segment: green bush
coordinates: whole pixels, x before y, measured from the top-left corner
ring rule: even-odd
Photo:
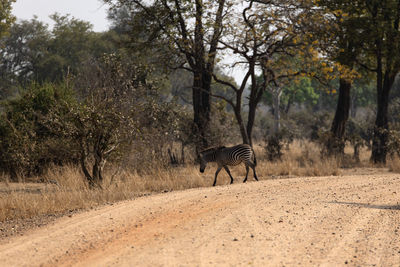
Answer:
[[[0,126],[0,165],[0,170],[9,174],[12,180],[16,180],[19,176],[39,174],[50,164],[61,164],[74,158],[73,154],[74,149],[65,146],[68,142],[57,137],[56,133],[49,127],[47,119],[50,111],[56,109],[61,106],[60,102],[69,102],[73,101],[72,93],[66,86],[49,84],[40,85],[36,84],[32,84],[29,88],[24,91],[15,99],[6,101],[3,105],[3,111],[1,115]]]

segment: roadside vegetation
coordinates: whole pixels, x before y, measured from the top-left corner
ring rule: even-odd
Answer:
[[[28,218],[33,216],[67,212],[71,210],[86,209],[100,205],[142,196],[149,194],[180,190],[199,187],[206,187],[211,186],[216,166],[210,164],[205,173],[201,174],[197,165],[189,161],[187,165],[172,167],[154,167],[147,172],[139,173],[122,168],[108,170],[105,174],[106,179],[102,181],[101,188],[91,189],[79,166],[72,165],[48,167],[43,174],[23,179],[19,184],[13,183],[8,180],[7,176],[3,176],[0,185],[0,221],[13,219]],[[260,155],[259,164],[257,168],[260,179],[272,179],[302,176],[339,175],[340,167],[336,160],[329,158],[321,160],[317,149],[314,144],[295,142],[285,153],[280,161],[270,162]],[[244,180],[245,171],[243,167],[236,167],[231,171],[236,183],[240,183]],[[227,174],[221,172],[218,184],[223,185],[230,183]],[[255,146],[256,153],[263,152],[262,146]]]
[[[57,214],[64,214],[71,211],[89,209],[97,206],[157,193],[163,193],[172,191],[211,186],[216,168],[215,164],[210,164],[202,175],[199,171],[199,166],[194,163],[194,158],[188,158],[185,165],[170,166],[167,161],[164,166],[154,167],[147,171],[139,172],[125,168],[112,167],[105,172],[105,178],[102,182],[101,187],[91,188],[79,166],[71,164],[64,166],[50,166],[43,174],[21,179],[19,183],[11,182],[6,175],[0,177],[0,221],[5,221]],[[360,168],[373,167],[368,158],[366,148],[362,149],[360,162],[356,161],[351,158],[352,147],[346,147],[346,161],[342,161],[332,157],[322,158],[320,152],[320,147],[313,142],[296,140],[287,147],[282,149],[282,160],[269,161],[265,152],[265,144],[261,143],[254,146],[258,162],[257,170],[260,180],[292,178],[306,176],[331,176],[346,173],[346,169],[353,167]],[[231,169],[235,183],[242,183],[246,172],[242,165]],[[388,162],[389,169],[396,172],[400,172],[400,162],[397,158]],[[228,185],[230,180],[226,172],[221,172],[217,185]],[[251,175],[248,182],[253,182]]]

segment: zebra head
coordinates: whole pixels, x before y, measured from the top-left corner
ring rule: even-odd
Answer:
[[[212,161],[210,157],[210,155],[214,153],[215,149],[216,148],[211,148],[209,149],[208,149],[201,151],[199,155],[200,163],[200,172],[203,173],[206,167],[208,162]]]
[[[207,162],[204,158],[204,154],[201,153],[200,156],[200,172],[203,173],[204,173],[205,167],[206,169]]]
[[[204,150],[201,152],[200,153],[200,172],[203,173],[205,169],[208,162],[215,162],[216,158],[216,154],[222,149],[226,147],[224,146],[220,146],[218,147],[214,147]]]

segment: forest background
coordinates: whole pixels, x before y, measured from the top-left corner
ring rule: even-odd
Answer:
[[[280,161],[285,150],[295,139],[315,143],[320,158],[334,158],[340,167],[350,158],[355,165],[360,161],[360,149],[367,148],[371,164],[386,164],[387,159],[398,156],[400,143],[399,129],[400,85],[397,75],[400,69],[400,1],[327,1],[221,0],[215,1],[159,0],[151,1],[129,0],[103,0],[109,8],[110,30],[95,33],[90,23],[67,15],[53,14],[54,27],[50,27],[36,18],[16,21],[12,14],[12,0],[4,0],[0,8],[0,171],[13,182],[29,177],[39,177],[56,166],[76,166],[90,188],[103,187],[105,169],[127,170],[141,174],[151,173],[153,169],[166,168],[195,162],[199,151],[207,147],[240,143],[262,146],[261,154],[269,161]],[[227,74],[238,68],[244,74],[239,81]],[[346,146],[353,148],[351,155],[345,152]],[[116,175],[109,174],[108,181]]]

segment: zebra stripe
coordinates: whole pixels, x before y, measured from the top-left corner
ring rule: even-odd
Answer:
[[[229,170],[228,166],[235,166],[244,163],[246,167],[246,176],[243,182],[246,182],[248,177],[249,167],[253,169],[254,178],[258,181],[255,169],[256,165],[256,158],[253,149],[249,145],[245,144],[242,144],[231,147],[224,147],[226,146],[211,148],[205,150],[200,153],[200,172],[204,172],[205,167],[208,162],[216,162],[218,165],[217,172],[216,170],[213,186],[215,186],[218,174],[223,167],[229,175],[231,179],[231,185],[233,182],[233,178]]]

